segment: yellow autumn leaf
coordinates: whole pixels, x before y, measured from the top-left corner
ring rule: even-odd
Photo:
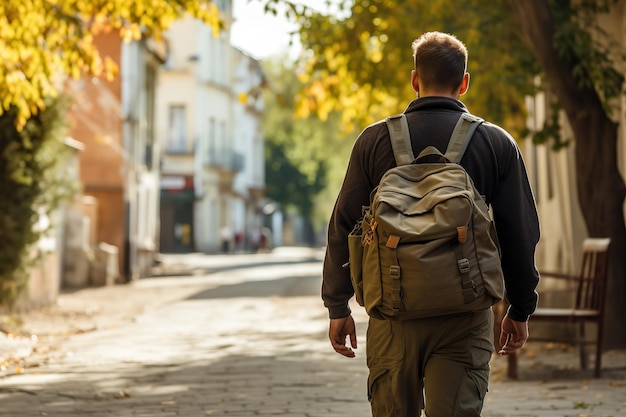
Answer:
[[[116,65],[100,56],[93,43],[95,34],[118,31],[121,39],[127,42],[137,41],[148,35],[158,37],[175,21],[188,14],[211,26],[217,35],[224,23],[215,4],[208,0],[139,0],[129,1],[110,0],[95,2],[83,0],[18,0],[0,2],[0,89],[5,92],[2,99],[2,109],[7,110],[13,106],[17,108],[16,126],[20,129],[36,109],[41,109],[46,98],[56,96],[63,78],[105,74],[108,79],[113,79],[118,73]],[[16,71],[22,72],[23,77],[15,78]],[[11,20],[10,16],[20,16]]]

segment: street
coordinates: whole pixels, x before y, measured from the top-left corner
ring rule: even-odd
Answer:
[[[0,416],[211,416],[238,415],[331,416],[366,415],[369,408],[365,394],[366,373],[363,354],[355,361],[344,361],[330,350],[326,337],[326,312],[319,301],[320,263],[316,260],[302,263],[283,263],[246,269],[230,269],[202,277],[140,281],[137,286],[178,286],[192,285],[195,290],[185,297],[141,314],[134,321],[107,329],[75,335],[67,340],[52,362],[3,380],[0,386]],[[346,372],[336,372],[341,366]]]
[[[7,373],[0,380],[0,417],[51,416],[67,417],[80,416],[230,416],[357,417],[370,415],[366,394],[365,336],[366,318],[361,308],[354,306],[359,338],[356,360],[346,359],[334,353],[327,340],[327,315],[319,296],[321,277],[321,251],[299,249],[278,249],[270,254],[177,257],[167,260],[175,270],[174,259],[187,265],[188,273],[140,280],[131,284],[89,289],[66,294],[60,299],[61,310],[30,315],[31,321],[24,326],[39,333],[39,346],[25,361],[24,368]],[[524,381],[507,381],[502,378],[504,362],[494,357],[492,383],[485,407],[484,417],[519,417],[626,416],[626,385],[623,353],[608,352],[605,359],[606,366],[618,367],[599,380],[576,377],[546,381],[545,374],[534,375],[526,372]],[[541,369],[540,357],[562,370],[577,366],[575,353],[553,351],[520,357],[520,368]]]

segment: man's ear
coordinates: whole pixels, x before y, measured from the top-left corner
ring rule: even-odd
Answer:
[[[467,91],[469,89],[470,79],[470,74],[466,72],[463,77],[462,83],[459,91],[459,95],[464,95]]]
[[[419,85],[418,74],[416,70],[412,70],[411,75],[411,84],[414,91],[419,95]]]

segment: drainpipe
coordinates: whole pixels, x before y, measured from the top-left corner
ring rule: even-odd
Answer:
[[[122,48],[121,66],[122,86],[122,109],[124,117],[122,128],[124,155],[124,176],[125,180],[124,193],[124,215],[125,219],[124,238],[124,252],[123,277],[127,283],[139,278],[137,263],[137,244],[136,240],[137,232],[137,163],[136,159],[138,154],[137,143],[139,136],[137,113],[139,94],[138,89],[141,85],[138,71],[141,66],[141,56],[138,42],[123,43]]]

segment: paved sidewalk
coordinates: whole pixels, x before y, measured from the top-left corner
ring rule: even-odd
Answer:
[[[367,374],[364,351],[366,316],[358,306],[354,307],[359,335],[358,357],[352,361],[333,353],[327,340],[327,317],[319,299],[321,252],[298,248],[279,248],[270,254],[204,255],[164,256],[160,275],[175,273],[180,276],[145,279],[125,285],[88,289],[62,294],[58,307],[24,316],[21,327],[5,321],[4,328],[14,327],[14,332],[0,340],[0,417],[50,416],[68,417],[79,416],[233,416],[358,417],[370,415],[365,390]],[[494,357],[492,377],[483,417],[626,417],[626,352],[608,352],[602,357],[605,370],[601,379],[590,378],[591,372],[579,371],[575,351],[561,346],[529,343],[519,358],[520,381],[506,380],[504,358]],[[274,280],[286,280],[291,296],[274,296],[268,289],[268,273]]]

